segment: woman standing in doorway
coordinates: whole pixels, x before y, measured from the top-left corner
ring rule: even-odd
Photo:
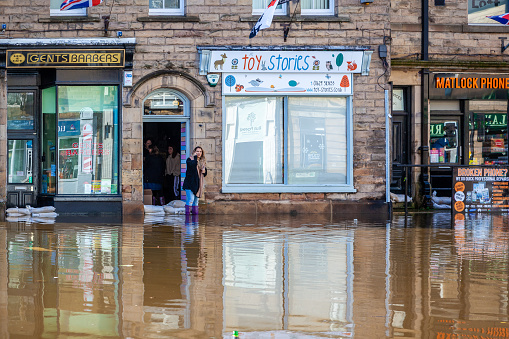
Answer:
[[[195,147],[191,156],[186,161],[187,168],[186,169],[186,176],[184,180],[183,188],[186,192],[186,202],[185,211],[188,216],[192,210],[192,214],[198,214],[198,201],[202,194],[204,177],[207,175],[206,161],[204,152],[201,146]]]
[[[180,154],[174,150],[173,146],[168,146],[168,156],[166,160],[166,172],[165,170],[168,193],[168,202],[178,199],[180,195]]]

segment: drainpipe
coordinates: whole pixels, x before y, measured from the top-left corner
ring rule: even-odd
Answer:
[[[389,90],[386,89],[384,92],[385,96],[384,100],[385,108],[385,150],[386,162],[385,167],[386,173],[385,177],[386,185],[386,203],[390,204],[390,138],[389,129],[390,125],[389,96]]]
[[[428,164],[429,154],[426,152],[429,152],[429,119],[430,121],[428,102],[428,93],[429,71],[426,67],[421,70],[421,95],[421,110],[422,114],[421,135],[421,164]],[[429,4],[428,0],[422,0],[422,31],[421,44],[422,42],[421,57],[422,61],[428,61],[429,59],[428,51],[429,39]],[[428,200],[431,199],[431,188],[429,174],[429,168],[424,167],[421,169],[421,173],[423,188],[423,194]]]
[[[422,60],[424,61],[428,61],[428,55],[429,33],[429,5],[428,0],[422,0],[422,37],[421,41],[422,45]]]

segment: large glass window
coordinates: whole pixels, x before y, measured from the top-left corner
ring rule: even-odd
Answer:
[[[269,97],[253,96],[251,97],[225,97],[225,110],[224,181],[226,185],[234,184],[243,185],[242,190],[253,184],[263,184],[267,190],[268,185],[280,185],[276,190],[286,191],[286,187],[307,187],[311,189],[322,186],[349,185],[348,176],[347,97]]]
[[[489,16],[497,16],[502,15],[509,12],[509,4],[508,0],[468,0],[468,23],[475,25],[503,25],[501,23],[489,18]]]
[[[118,88],[114,86],[58,86],[58,194],[118,194]]]
[[[56,146],[56,87],[52,87],[42,90],[42,124],[43,128],[41,140],[41,193],[48,194],[52,194],[56,193],[56,154],[57,156]]]
[[[31,140],[8,140],[8,183],[10,184],[33,183],[33,174],[32,170],[33,162],[33,144]]]
[[[184,0],[149,0],[149,15],[184,15]]]
[[[458,163],[460,154],[459,153],[459,120],[451,119],[446,121],[432,121],[430,124],[430,163]]]
[[[322,98],[290,97],[288,101],[288,156],[289,184],[315,185],[338,184],[347,184],[347,151],[345,146],[347,141],[346,128],[346,98],[342,97],[334,98]]]
[[[86,16],[87,14],[87,9],[85,8],[76,9],[72,10],[67,10],[61,11],[60,9],[61,3],[62,5],[63,0],[50,0],[50,15],[53,16]]]
[[[29,130],[34,129],[34,92],[9,92],[7,96],[7,126],[9,130]]]
[[[474,113],[470,114],[469,135],[469,165],[504,165],[508,164],[507,113]]]

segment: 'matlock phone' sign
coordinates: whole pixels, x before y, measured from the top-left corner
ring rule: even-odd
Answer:
[[[508,94],[509,84],[509,74],[487,74],[465,73],[430,73],[429,82],[429,99],[496,99],[505,100],[509,98]]]
[[[70,67],[74,68],[107,67],[124,67],[125,59],[125,51],[121,49],[100,50],[86,49],[78,50],[7,50],[7,68],[65,68]]]
[[[509,212],[509,177],[507,168],[471,167],[458,167],[454,169],[453,178],[452,205],[452,212],[455,220],[463,220],[466,213],[472,213]]]

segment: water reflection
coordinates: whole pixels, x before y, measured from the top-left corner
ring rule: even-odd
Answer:
[[[508,321],[509,229],[507,216],[470,216],[451,225],[450,213],[412,215],[407,218],[395,216],[391,222],[368,216],[356,220],[315,216],[242,218],[237,216],[216,218],[176,216],[128,221],[121,225],[7,222],[0,225],[0,338],[102,337],[107,338],[231,338],[234,331],[238,331],[240,338],[378,338],[389,337],[440,338],[497,338],[509,336]]]

